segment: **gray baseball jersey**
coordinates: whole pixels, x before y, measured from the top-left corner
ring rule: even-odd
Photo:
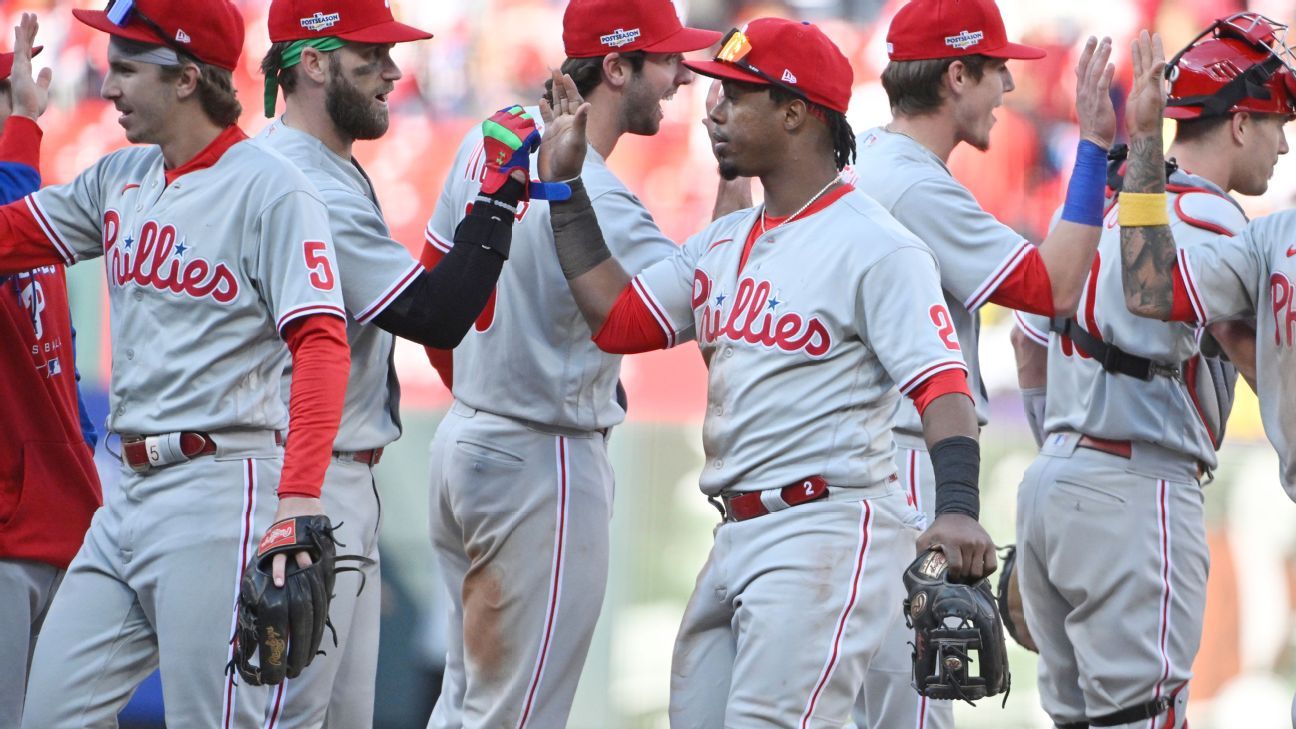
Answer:
[[[944,163],[926,147],[907,136],[876,127],[858,136],[858,158],[853,168],[857,188],[873,198],[929,247],[940,263],[941,284],[969,372],[969,384],[974,396],[979,423],[986,424],[988,416],[988,400],[980,373],[978,346],[980,319],[978,310],[1033,250],[1032,244],[981,207],[969,190],[953,177]],[[906,402],[897,416],[897,439],[921,448],[921,421],[915,408]]]
[[[401,432],[399,413],[399,386],[392,362],[394,335],[368,324],[417,278],[424,269],[399,242],[392,239],[370,180],[354,160],[339,157],[314,136],[287,126],[278,118],[260,133],[257,138],[295,163],[318,191],[327,208],[335,255],[341,272],[340,286],[348,317],[347,332],[352,361],[342,419],[334,450],[348,452],[383,447],[397,439]]]
[[[1196,320],[1203,323],[1252,316],[1257,320],[1257,383],[1263,425],[1279,456],[1281,479],[1288,496],[1296,498],[1296,380],[1296,213],[1286,211],[1253,221],[1236,237],[1222,236],[1179,250],[1179,267]]]
[[[1212,468],[1216,463],[1215,446],[1185,380],[1159,376],[1147,381],[1105,371],[1099,362],[1060,334],[1049,334],[1049,321],[1041,316],[1018,313],[1018,324],[1034,341],[1049,346],[1045,432],[1070,431],[1107,439],[1150,442],[1190,456]],[[1192,362],[1199,354],[1200,329],[1194,324],[1157,321],[1133,315],[1125,306],[1120,257],[1120,230],[1117,224],[1117,206],[1109,206],[1093,270],[1083,289],[1075,319],[1085,330],[1131,354],[1172,366]],[[1218,187],[1203,178],[1177,171],[1170,179],[1169,208],[1172,232],[1178,245],[1189,249],[1226,231],[1234,234],[1246,225],[1245,213]],[[1193,376],[1191,364],[1185,370]]]
[[[454,397],[471,407],[514,418],[580,430],[602,429],[618,424],[625,414],[614,398],[621,356],[601,352],[591,341],[591,332],[572,298],[552,250],[548,203],[533,199],[521,208],[513,232],[511,261],[501,274],[493,301],[454,352]],[[673,253],[678,246],[664,236],[640,201],[613,175],[600,155],[590,147],[581,173],[609,249],[626,270],[633,273]],[[451,249],[455,228],[478,192],[485,167],[480,128],[472,130],[462,143],[427,231],[428,243],[444,252]],[[539,121],[537,108],[527,109]]]
[[[108,429],[123,433],[161,433],[185,430],[216,431],[233,428],[273,429],[284,425],[288,416],[277,386],[289,354],[278,333],[292,320],[320,313],[343,315],[325,208],[309,182],[285,160],[250,139],[233,145],[213,166],[187,173],[168,186],[158,146],[128,148],[105,156],[66,185],[47,187],[25,198],[31,214],[68,264],[104,255],[108,286],[113,354]]]
[[[745,240],[760,216],[760,209],[740,211],[720,219],[692,238],[669,259],[650,266],[633,283],[665,332],[669,345],[695,338],[708,364],[708,404],[703,433],[706,464],[700,480],[703,492],[770,490],[816,474],[841,487],[876,484],[896,476],[891,431],[899,398],[938,371],[966,368],[940,290],[938,269],[931,251],[868,196],[851,190],[829,207],[766,233],[757,240],[743,269],[738,268]],[[858,237],[844,237],[841,231],[862,231]]]

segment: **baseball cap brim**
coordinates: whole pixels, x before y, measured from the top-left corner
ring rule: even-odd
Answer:
[[[761,85],[771,85],[769,81],[757,75],[731,64],[714,60],[706,61],[693,61],[685,60],[684,65],[691,70],[704,76],[719,79],[736,81]]]
[[[639,50],[652,53],[681,53],[705,49],[717,43],[724,35],[719,32],[682,26],[680,30]]]
[[[6,53],[0,53],[0,82],[8,79],[12,72],[12,68],[14,55],[11,51]],[[40,55],[39,54],[43,48],[42,46],[33,47],[32,56]]]
[[[1046,50],[1028,45],[1009,42],[1000,48],[993,51],[979,51],[980,54],[990,57],[1003,59],[1032,60],[1043,59],[1046,55]]]
[[[433,34],[393,20],[394,21],[380,23],[369,27],[349,32],[337,34],[337,37],[352,42],[381,44],[410,42],[431,39]]]
[[[133,20],[124,27],[117,25],[108,19],[106,11],[82,9],[73,9],[73,14],[76,19],[85,24],[100,31],[126,39],[154,45],[166,45],[166,41],[144,23]]]

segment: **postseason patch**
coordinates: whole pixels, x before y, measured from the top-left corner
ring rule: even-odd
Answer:
[[[948,46],[961,50],[977,45],[984,39],[984,33],[981,31],[970,32],[965,30],[956,35],[945,37],[944,43]]]
[[[327,14],[318,11],[312,16],[300,19],[300,25],[304,28],[315,32],[319,32],[335,25],[340,22],[340,13],[336,12]]]
[[[641,34],[640,29],[636,28],[629,30],[625,30],[619,28],[611,33],[600,37],[600,42],[604,45],[615,48],[618,48],[632,43],[640,38]]]

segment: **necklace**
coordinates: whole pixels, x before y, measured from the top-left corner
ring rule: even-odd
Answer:
[[[800,208],[781,222],[775,228],[791,222],[805,211],[817,200],[823,195],[838,181],[838,177],[833,177],[827,184],[816,193]],[[766,221],[766,210],[764,204],[762,204],[760,222],[760,231],[759,235],[763,235],[767,232]]]

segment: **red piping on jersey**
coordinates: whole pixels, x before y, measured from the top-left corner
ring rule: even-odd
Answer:
[[[264,729],[275,729],[279,724],[280,711],[284,702],[284,697],[289,680],[284,680],[276,687],[273,708]]]
[[[24,199],[31,222],[40,230],[40,236],[50,243],[61,258],[61,262],[67,265],[75,264],[75,258],[72,249],[64,242],[39,206],[33,195],[29,195]],[[14,221],[13,228],[24,228],[18,221]],[[12,203],[16,206],[20,203]],[[28,238],[36,238],[29,235]]]
[[[636,277],[631,282],[641,300],[646,304],[648,309],[666,337],[666,348],[672,347],[675,343],[675,332],[664,309],[640,278]]]
[[[634,354],[668,348],[671,335],[664,331],[665,327],[652,313],[642,295],[632,282],[624,288],[613,305],[598,332],[593,335],[592,340],[601,350],[614,354]]]
[[[1033,246],[1027,241],[1023,240],[996,268],[963,304],[966,309],[973,311],[980,307],[1003,282],[1011,272],[1025,260],[1025,254]]]
[[[1183,376],[1184,383],[1188,383],[1187,390],[1196,413],[1211,441],[1213,448],[1219,450],[1220,444],[1216,434],[1206,424],[1206,419],[1196,389],[1191,383],[1195,382],[1200,368],[1201,355],[1190,358],[1184,365]]]
[[[743,270],[756,241],[762,234],[770,232],[785,222],[791,215],[777,218],[764,216],[764,226],[760,225],[764,211],[763,205],[760,214],[756,217],[745,241],[738,268],[739,273]],[[854,191],[854,187],[847,183],[843,184],[822,196],[808,207],[797,217],[797,221],[802,221],[825,209],[850,192]]]
[[[1236,207],[1236,203],[1229,197],[1209,188],[1184,185],[1177,185],[1167,184],[1166,188],[1167,192],[1175,193],[1179,196],[1175,199],[1175,213],[1183,221],[1193,226],[1219,234],[1233,236],[1235,232],[1214,223],[1194,218],[1184,213],[1181,204],[1184,195],[1190,193],[1206,193],[1224,199]]]
[[[846,626],[858,597],[861,579],[867,559],[870,544],[871,516],[871,503],[866,500],[861,502],[862,510],[860,525],[860,539],[852,582],[850,596],[839,617],[830,653],[816,685],[799,722],[800,729],[806,729],[813,715],[819,697],[834,671],[840,655],[841,643]]]
[[[1037,344],[1044,346],[1049,346],[1049,336],[1047,332],[1042,332],[1034,327],[1022,316],[1020,312],[1014,311],[1014,315],[1018,328]]]
[[[956,369],[961,370],[966,378],[967,371],[966,364],[960,360],[948,360],[935,363],[926,367],[900,384],[898,388],[901,393],[908,396],[910,391],[925,380],[942,371]]]
[[[1168,524],[1168,513],[1169,507],[1167,502],[1168,482],[1159,479],[1157,496],[1158,502],[1158,520],[1160,543],[1162,549],[1161,566],[1163,589],[1158,630],[1158,644],[1163,666],[1163,671],[1154,688],[1154,700],[1161,698],[1164,681],[1168,679],[1171,667],[1166,645],[1169,631],[1171,592],[1170,538]]]
[[[396,298],[425,270],[420,262],[414,262],[408,272],[398,279],[385,294],[355,317],[357,322],[363,324],[367,323],[374,317],[386,309],[392,301]]]
[[[252,539],[252,519],[256,509],[256,478],[255,461],[245,458],[245,486],[244,507],[241,521],[239,554],[237,566],[239,578],[235,581],[233,601],[232,631],[237,629],[237,602],[241,587],[242,577],[250,558],[250,546]],[[230,729],[232,717],[234,712],[233,699],[236,688],[233,670],[226,678],[225,696],[222,721],[223,729]],[[234,647],[231,641],[228,657],[232,660]]]
[[[177,179],[186,174],[208,168],[216,164],[229,148],[240,142],[249,138],[237,125],[231,125],[223,130],[202,150],[190,160],[164,173],[166,185],[170,185]]]
[[[1171,321],[1196,321],[1205,325],[1208,321],[1208,316],[1197,290],[1187,258],[1185,249],[1179,248],[1177,252],[1177,259],[1171,271],[1173,291]]]
[[[1023,244],[1026,248],[1020,260],[1010,267],[1008,274],[991,290],[985,300],[1011,309],[1051,317],[1055,315],[1052,283],[1047,266],[1037,247],[1027,242]]]
[[[545,622],[545,630],[523,711],[516,729],[525,729],[543,675],[551,641],[560,599],[568,507],[569,473],[569,452],[566,437],[558,436],[556,440],[558,473],[557,515],[554,562],[548,607]]]

